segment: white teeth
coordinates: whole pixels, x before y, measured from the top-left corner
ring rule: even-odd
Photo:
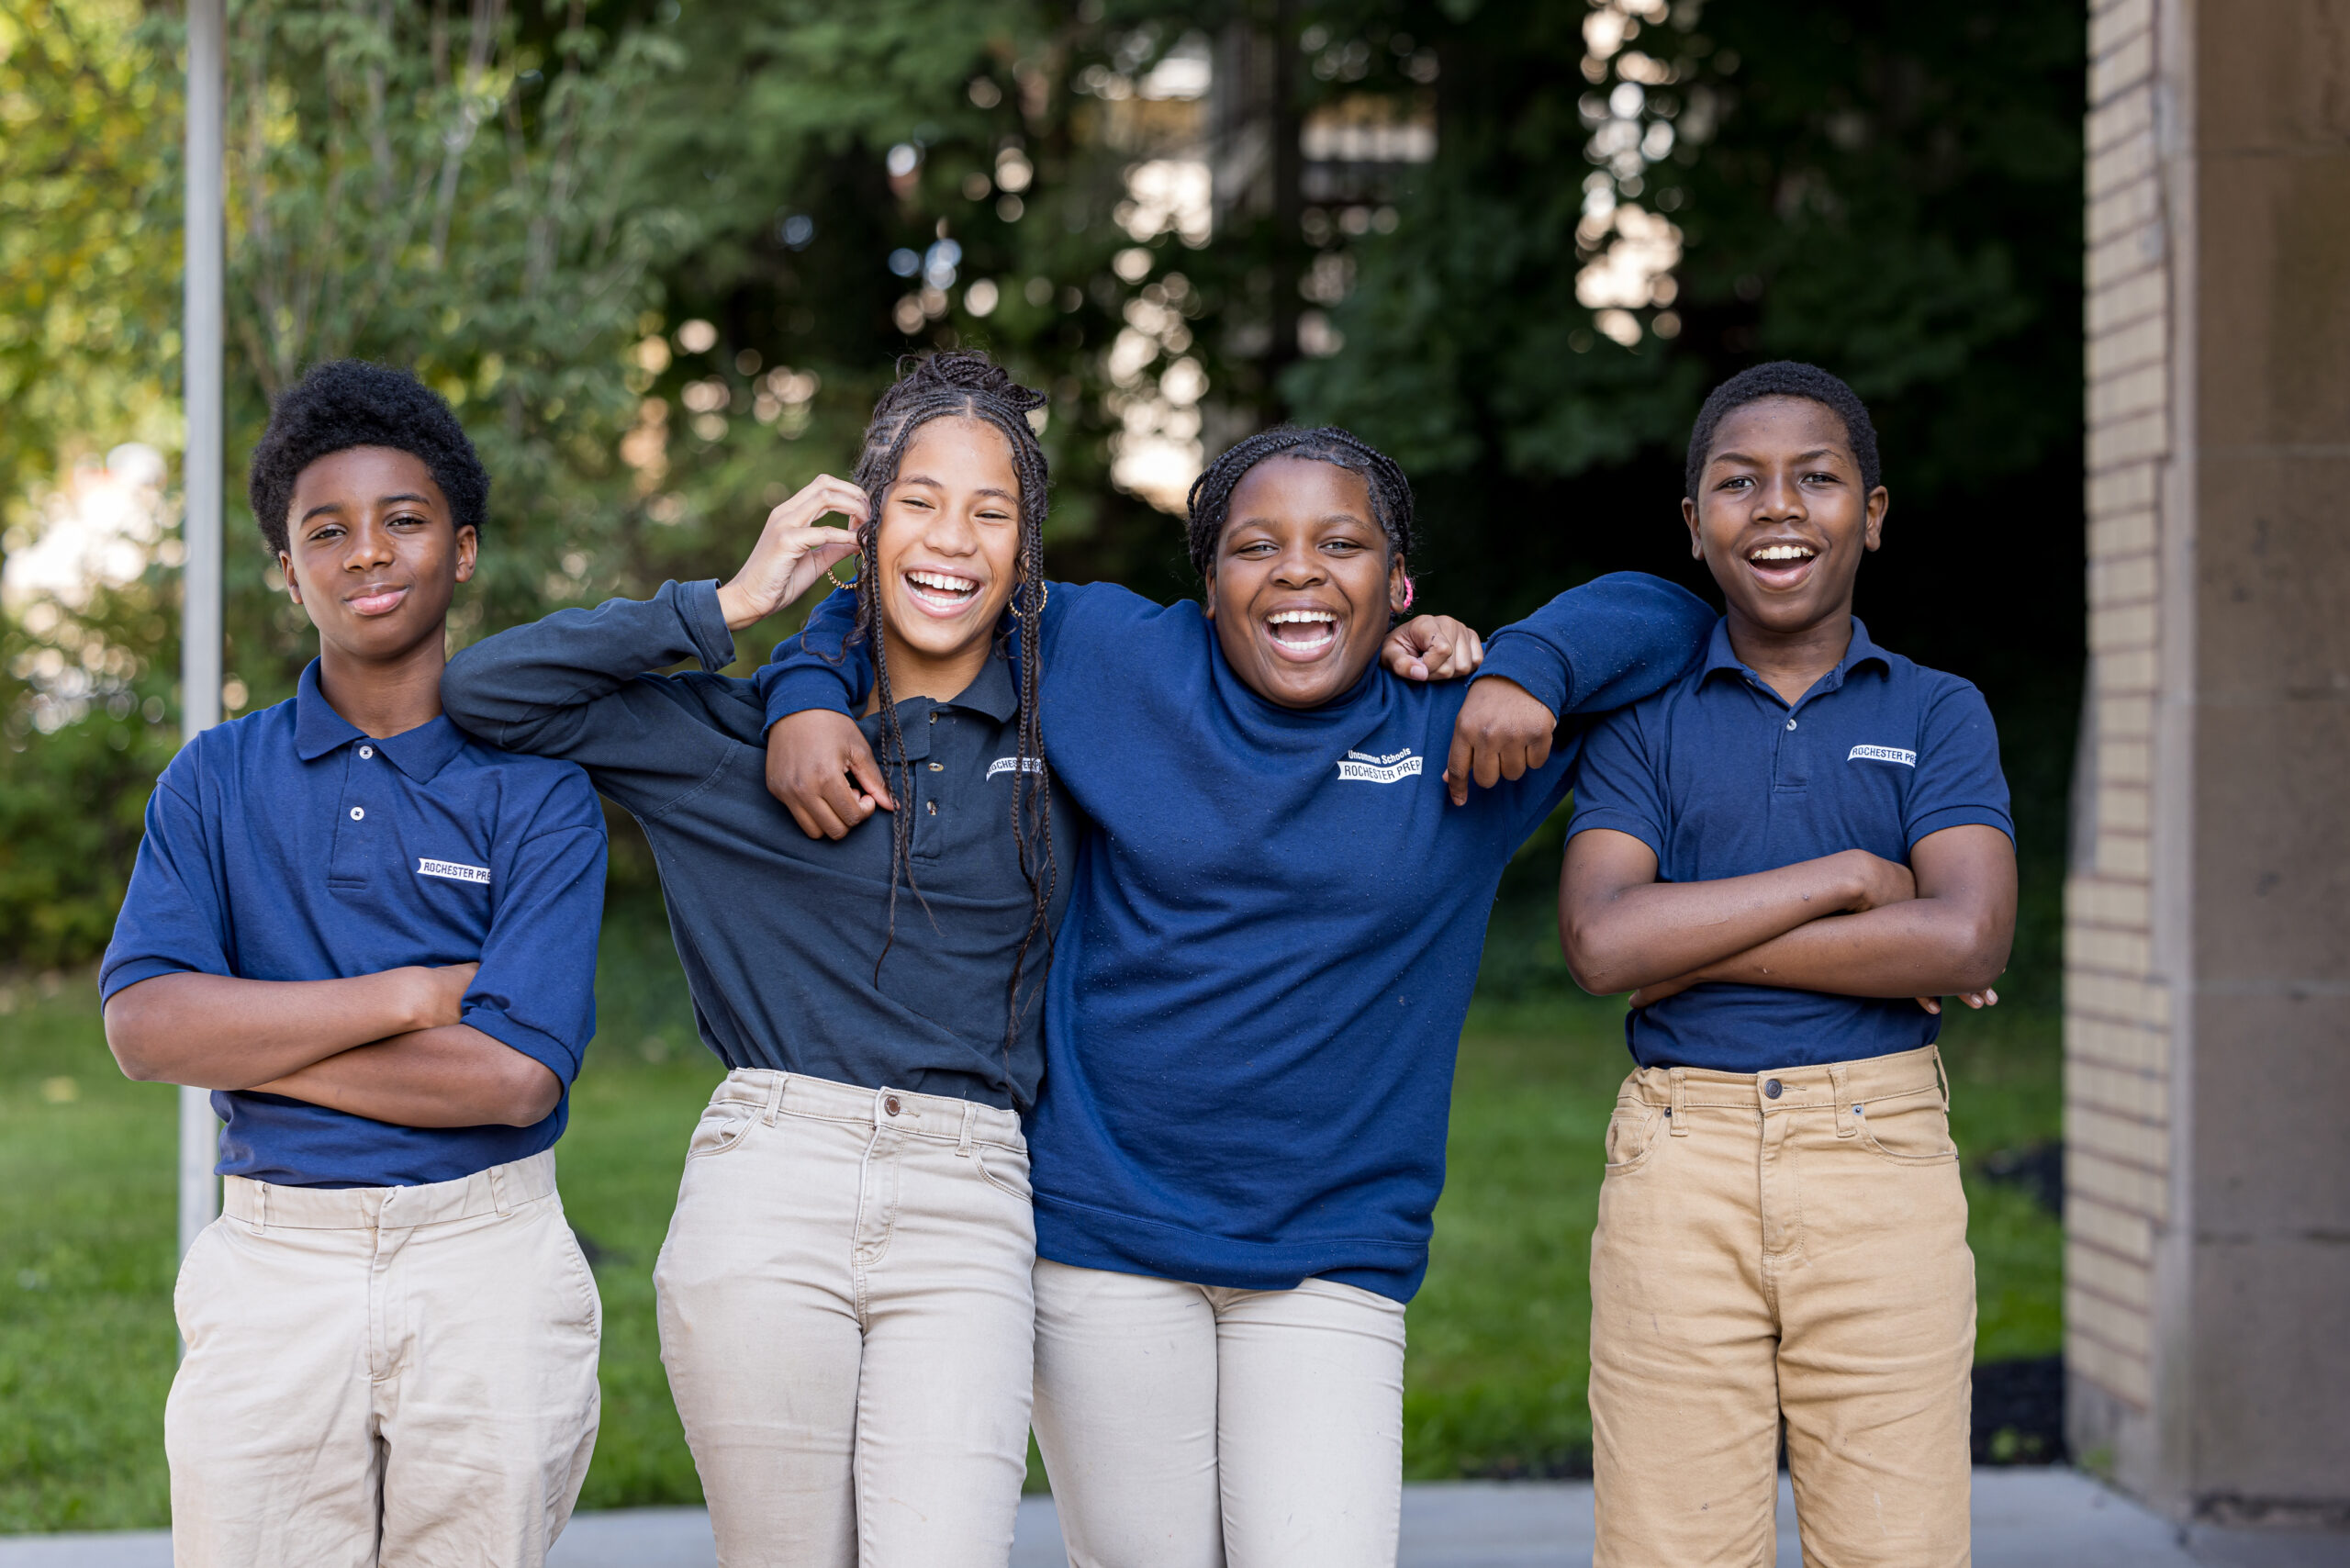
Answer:
[[[1298,610],[1275,612],[1266,618],[1269,624],[1335,623],[1336,614],[1325,610]]]
[[[1750,559],[1754,561],[1803,559],[1812,557],[1817,553],[1809,547],[1794,544],[1784,544],[1764,547],[1751,553]]]
[[[964,593],[975,591],[978,586],[973,580],[926,571],[912,571],[906,574],[908,580],[919,586],[930,588],[943,592]]]

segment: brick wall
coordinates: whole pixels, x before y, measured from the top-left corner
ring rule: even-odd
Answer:
[[[2087,417],[2091,732],[2085,818],[2066,892],[2066,921],[2067,1358],[2074,1372],[2141,1410],[2150,1403],[2154,1238],[2166,1221],[2171,1152],[2170,993],[2152,958],[2152,820],[2162,476],[2172,442],[2171,264],[2156,140],[2158,45],[2153,0],[2107,0],[2091,8],[2087,195]]]

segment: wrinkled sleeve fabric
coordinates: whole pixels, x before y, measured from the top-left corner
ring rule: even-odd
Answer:
[[[575,1080],[595,1025],[594,983],[607,853],[602,813],[586,775],[568,769],[545,798],[510,851],[494,855],[494,911],[476,976],[463,1004],[462,1021],[544,1065],[567,1086]]]
[[[1976,824],[1994,826],[2013,840],[2014,829],[2009,790],[2000,766],[1996,725],[1986,702],[1975,687],[1956,678],[1948,678],[1927,705],[1920,726],[1916,778],[1906,803],[1905,841],[1911,847],[1930,834],[1955,825]]]
[[[193,747],[185,750],[161,778],[146,810],[144,832],[127,895],[101,967],[100,990],[105,1000],[143,980],[178,971],[229,976],[225,890],[220,886],[202,812],[191,796],[198,789]]]
[[[728,758],[729,743],[644,674],[691,658],[714,672],[733,662],[734,644],[719,609],[714,581],[666,582],[650,600],[615,599],[591,609],[564,610],[484,640],[454,658],[442,676],[442,707],[459,726],[501,750],[572,761],[592,770],[599,786],[631,811],[655,812],[700,785]]]
[[[1718,616],[1703,601],[1684,588],[1646,573],[1611,573],[1558,596],[1536,612],[1494,633],[1476,679],[1502,677],[1522,687],[1561,717],[1606,712],[1639,700],[1662,689],[1701,654]]]
[[[1611,829],[1641,840],[1663,863],[1666,853],[1667,801],[1655,755],[1647,742],[1650,723],[1658,718],[1654,704],[1643,703],[1611,714],[1595,723],[1585,737],[1574,790],[1575,801],[1569,836],[1595,828]]]
[[[836,589],[818,605],[800,633],[778,644],[768,661],[755,676],[768,726],[799,711],[821,708],[853,717],[863,707],[872,681],[872,662],[866,645],[849,642],[854,628],[856,598],[852,589]]]

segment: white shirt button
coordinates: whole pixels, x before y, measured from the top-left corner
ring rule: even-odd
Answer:
[[[1787,722],[1785,728],[1789,731],[1795,731],[1797,727],[1797,723],[1796,720],[1791,717]]]
[[[363,759],[372,759],[375,755],[374,747],[364,745],[358,748],[358,756]]]
[[[355,805],[350,809],[349,817],[354,822],[363,820],[365,814],[363,807]]]

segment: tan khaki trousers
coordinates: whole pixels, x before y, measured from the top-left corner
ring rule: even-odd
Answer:
[[[739,1070],[721,1083],[692,1137],[675,1215],[655,1274],[664,1362],[709,1504],[721,1562],[728,1568],[1000,1568],[1007,1562],[1025,1466],[1032,1377],[1034,1226],[1024,1139],[1013,1113],[962,1100],[859,1087],[769,1070]]]
[[[1401,1497],[1402,1394],[1406,1328],[1404,1305],[1349,1284],[1311,1278],[1292,1290],[1248,1291],[1038,1261],[1036,1268],[1036,1430],[1073,1568],[1391,1568],[1396,1559]]]
[[[599,1299],[556,1192],[551,1150],[458,1181],[408,1187],[320,1190],[226,1179],[223,1216],[201,1234],[181,1269],[174,1303],[186,1349],[165,1408],[175,1561],[180,1568],[422,1568],[537,1567],[568,1519],[589,1462],[599,1419]]]
[[[1974,1264],[1965,1238],[1966,1213],[1937,1053],[1930,1047],[1883,1058],[1745,1075],[1684,1069],[1636,1070],[1624,1083],[1607,1131],[1607,1162],[1593,1244],[1592,1407],[1597,1525],[1595,1568],[1769,1567],[1774,1558],[1775,1461],[1782,1417],[1805,1560],[1809,1568],[1964,1568],[1969,1561],[1969,1409],[1975,1329]]]

